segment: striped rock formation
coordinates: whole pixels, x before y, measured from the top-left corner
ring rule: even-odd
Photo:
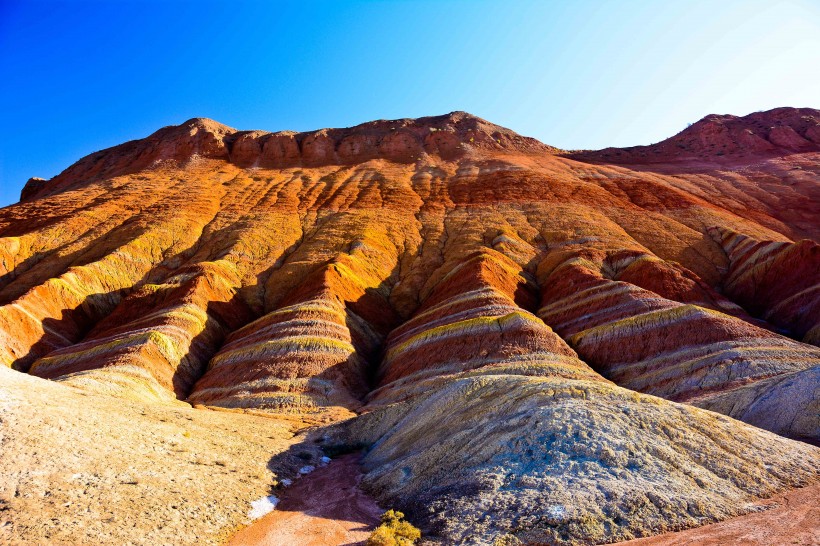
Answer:
[[[458,377],[472,377],[486,374],[552,376],[576,380],[603,381],[602,377],[577,358],[575,352],[541,320],[526,309],[536,303],[536,287],[531,277],[514,261],[497,251],[487,248],[466,257],[443,277],[414,316],[392,331],[387,340],[385,353],[378,370],[378,388],[372,392],[368,408],[412,398]]]
[[[210,361],[207,373],[197,384],[189,399],[191,403],[303,413],[323,412],[322,408],[334,407],[355,410],[369,390],[368,363],[377,355],[386,334],[397,319],[387,301],[389,295],[388,282],[399,256],[389,220],[375,221],[364,216],[350,215],[324,223],[323,230],[349,232],[349,223],[363,228],[345,250],[305,277],[300,276],[300,266],[284,267],[268,282],[272,284],[299,283],[276,306],[276,310],[234,332],[220,350]]]
[[[50,180],[30,179],[18,204],[0,210],[0,363],[75,388],[172,408],[188,405],[258,412],[320,425],[318,439],[368,447],[365,481],[381,500],[403,506],[429,533],[451,543],[484,544],[493,539],[569,544],[596,543],[691,526],[741,513],[748,501],[818,479],[819,450],[784,437],[820,440],[820,351],[814,345],[817,323],[817,245],[820,235],[820,112],[808,109],[779,109],[744,117],[710,116],[674,137],[651,147],[591,152],[564,152],[462,112],[437,117],[371,122],[353,128],[298,132],[239,131],[204,118],[162,129],[148,137],[89,155]]]
[[[389,335],[379,374],[379,383],[361,417],[334,429],[324,442],[373,446],[365,458],[365,485],[379,497],[411,513],[448,544],[562,544],[611,542],[686,527],[740,513],[743,499],[805,482],[798,476],[815,476],[816,450],[805,445],[794,452],[792,443],[750,426],[735,427],[730,420],[716,414],[630,391],[610,383],[587,366],[561,338],[525,308],[537,302],[534,279],[511,259],[489,248],[473,253],[444,275],[415,315]],[[749,467],[745,457],[790,458],[801,452],[792,476]]]
[[[716,410],[747,422],[791,437],[816,438],[820,435],[820,422],[817,418],[820,403],[813,387],[820,372],[820,350],[784,337],[721,311],[737,312],[737,308],[708,288],[693,274],[647,255],[610,255],[587,248],[574,251],[562,249],[542,263],[543,287],[540,317],[559,332],[585,361],[617,384],[635,390]],[[640,285],[652,286],[670,297],[665,297]],[[648,275],[641,271],[647,262],[652,265]],[[778,401],[773,408],[770,400],[774,394]],[[670,276],[672,283],[663,283]]]
[[[752,313],[783,329],[789,334],[807,343],[820,345],[820,284],[817,274],[820,269],[820,245],[810,240],[803,240],[796,242],[760,241],[725,228],[713,227],[708,230],[710,235],[723,247],[729,258],[729,270],[723,282],[722,289]]]
[[[30,370],[31,374],[97,390],[113,392],[119,390],[119,395],[151,401],[170,401],[185,400],[195,381],[204,373],[203,365],[214,353],[226,334],[248,321],[251,315],[246,305],[236,298],[235,288],[239,283],[231,262],[205,262],[181,271],[160,284],[145,284],[128,296],[123,303],[93,329],[82,342],[55,351],[36,361]]]

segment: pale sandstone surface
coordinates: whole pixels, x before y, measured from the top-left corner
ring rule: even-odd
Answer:
[[[308,461],[288,453],[269,466],[272,456],[284,453],[301,439],[296,433],[304,424],[251,415],[133,402],[60,385],[3,368],[0,376],[0,544],[28,544],[91,545],[104,544],[220,544],[236,529],[246,523],[250,502],[269,494],[279,479],[294,476]],[[317,461],[321,455],[308,446],[300,450]]]

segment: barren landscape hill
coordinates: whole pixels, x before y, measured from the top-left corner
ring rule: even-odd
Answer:
[[[133,473],[147,504],[183,502],[170,470],[158,473],[146,464],[158,433],[189,418],[202,435],[213,425],[215,439],[196,438],[198,452],[242,471],[260,465],[229,499],[198,493],[186,499],[192,511],[147,535],[120,522],[107,529],[108,543],[161,543],[170,537],[216,544],[240,524],[247,505],[275,481],[295,477],[299,463],[343,450],[364,449],[362,486],[384,506],[402,508],[434,544],[601,544],[700,525],[749,512],[753,501],[820,480],[820,411],[820,110],[780,108],[743,117],[710,115],[657,145],[595,151],[563,151],[463,112],[427,118],[376,121],[345,129],[292,132],[240,131],[201,117],[85,157],[51,180],[30,179],[17,204],[0,210],[0,362],[4,363],[0,416],[9,426],[3,448],[24,458],[36,441],[49,469],[25,472],[3,457],[0,506],[10,514],[8,532],[24,541],[94,542],[99,508],[123,496]],[[76,461],[96,455],[65,452],[72,440],[100,442],[99,458],[129,443],[128,470],[87,480],[85,500],[40,494],[45,471],[55,491],[71,492]],[[31,428],[25,391],[56,401],[39,408],[36,420],[61,411],[50,428]],[[68,514],[65,526],[38,525],[31,510]],[[169,469],[184,468],[191,448],[165,450]],[[94,435],[108,413],[118,432]],[[218,454],[236,438],[247,448]],[[194,516],[209,511],[225,512],[221,519]],[[118,429],[131,419],[135,431]]]

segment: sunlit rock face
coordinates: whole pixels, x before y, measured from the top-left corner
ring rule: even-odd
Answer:
[[[709,230],[710,235],[725,249],[730,262],[730,267],[722,286],[724,291],[751,312],[790,333],[807,343],[820,345],[820,280],[817,273],[820,269],[820,245],[810,240],[802,240],[795,242],[773,241],[760,241],[729,229],[715,226]]]
[[[740,117],[731,115],[709,115],[689,126],[677,135],[653,145],[624,148],[610,148],[591,152],[583,151],[573,155],[590,160],[635,164],[658,163],[699,160],[714,162],[730,160],[781,156],[797,152],[816,152],[820,147],[820,115],[817,110],[809,108],[790,108],[784,107]]]
[[[565,544],[600,543],[690,526],[742,513],[748,501],[818,479],[818,449],[785,438],[820,440],[817,244],[820,234],[820,111],[785,108],[743,117],[709,116],[667,141],[648,147],[578,153],[559,150],[462,112],[437,117],[373,122],[347,129],[293,132],[240,131],[199,118],[86,157],[52,180],[30,179],[19,204],[0,210],[0,362],[14,369],[82,389],[159,404],[250,410],[327,425],[321,441],[367,447],[365,484],[380,500],[403,508],[446,544],[492,544],[494,540]]]
[[[791,437],[816,438],[820,432],[814,386],[820,366],[820,350],[760,327],[733,304],[706,287],[701,287],[692,273],[643,255],[613,258],[604,251],[597,252],[588,246],[574,251],[564,249],[542,262],[543,286],[540,317],[558,331],[584,360],[614,382],[630,389],[719,411],[750,423]],[[772,411],[771,397],[776,393],[776,411]],[[652,286],[656,291],[647,290],[641,285]]]

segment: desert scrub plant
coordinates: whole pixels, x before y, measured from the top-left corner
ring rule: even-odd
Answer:
[[[366,546],[412,546],[421,536],[420,530],[408,522],[404,520],[404,514],[399,511],[395,511],[391,509],[384,513],[381,517],[381,524],[375,529],[366,542]]]

